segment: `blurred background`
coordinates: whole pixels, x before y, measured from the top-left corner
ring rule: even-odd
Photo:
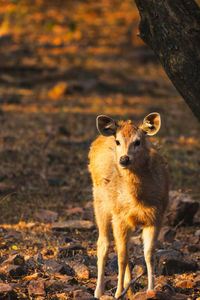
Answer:
[[[138,122],[142,121],[145,115],[157,110],[162,115],[162,127],[154,142],[159,144],[162,152],[167,158],[169,165],[172,190],[179,190],[193,195],[194,199],[200,199],[200,161],[199,124],[183,100],[178,94],[151,50],[145,45],[137,35],[139,20],[139,14],[132,0],[101,0],[97,1],[85,0],[50,1],[46,0],[20,0],[6,1],[0,0],[0,140],[0,223],[15,223],[22,220],[31,221],[39,209],[48,209],[58,212],[61,219],[65,220],[67,208],[84,205],[92,199],[90,177],[88,171],[88,152],[90,143],[97,135],[95,121],[97,114],[107,114],[117,119],[125,120],[129,118]]]

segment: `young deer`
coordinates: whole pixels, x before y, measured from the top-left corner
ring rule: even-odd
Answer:
[[[158,234],[160,230],[164,212],[168,202],[168,175],[166,163],[155,147],[148,141],[148,136],[153,136],[159,131],[161,124],[160,114],[156,113],[151,113],[144,118],[143,123],[138,126],[133,124],[130,120],[126,122],[116,122],[108,116],[103,115],[97,116],[97,128],[101,135],[92,143],[89,154],[90,161],[89,168],[92,177],[93,185],[94,207],[99,233],[97,254],[98,258],[98,278],[95,293],[95,297],[100,298],[103,293],[103,284],[105,260],[107,255],[110,238],[110,230],[112,226],[118,254],[118,283],[115,298],[119,297],[123,290],[127,286],[131,279],[131,275],[128,263],[128,243],[131,231],[137,225],[141,225],[143,229],[144,255],[147,267],[148,277],[148,290],[154,289],[153,274],[153,251]]]

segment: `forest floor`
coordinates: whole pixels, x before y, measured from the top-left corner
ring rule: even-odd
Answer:
[[[63,6],[63,1],[37,1],[32,4],[27,1],[1,1],[0,25],[0,120],[1,124],[0,137],[0,225],[0,295],[2,299],[41,297],[48,299],[78,299],[77,289],[83,289],[92,295],[94,290],[96,281],[96,249],[97,231],[94,220],[92,206],[91,180],[88,171],[88,154],[90,142],[97,136],[95,121],[97,114],[107,114],[117,119],[132,119],[137,123],[142,121],[145,115],[154,111],[160,112],[162,119],[162,128],[153,141],[160,145],[160,150],[168,160],[170,176],[170,189],[190,197],[196,201],[200,201],[200,140],[199,135],[200,125],[183,100],[174,88],[151,50],[146,47],[137,35],[139,18],[137,10],[131,1],[103,0],[97,1],[67,1]],[[159,246],[163,249],[173,249],[185,255],[190,259],[199,263],[200,258],[198,228],[200,222],[197,218],[189,225],[180,224],[175,228],[176,234],[170,241],[163,240]],[[195,269],[173,275],[158,273],[159,289],[168,284],[172,286],[175,292],[188,295],[188,299],[198,299],[199,271]],[[117,270],[116,266],[107,270],[108,279],[106,283],[108,294],[113,295],[116,286]],[[142,256],[142,245],[138,230],[131,257],[132,266],[136,265],[134,258]],[[138,282],[136,290],[141,291],[146,289],[146,274]],[[112,244],[109,261],[114,260],[114,244]],[[177,282],[189,280],[188,285],[176,286]],[[76,264],[83,267],[81,276]],[[18,253],[22,258],[11,258]],[[69,227],[68,220],[75,220]],[[193,244],[193,250],[187,248]],[[12,262],[5,262],[9,257]]]

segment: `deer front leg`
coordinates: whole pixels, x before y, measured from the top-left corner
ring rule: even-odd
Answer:
[[[117,248],[118,258],[118,282],[117,289],[115,294],[115,298],[118,298],[122,292],[123,291],[124,283],[127,284],[130,278],[130,271],[128,265],[128,248],[129,232],[129,228],[122,222],[118,219],[118,221],[117,218],[113,221],[113,230]],[[126,272],[126,277],[125,274],[125,270]]]
[[[158,234],[158,230],[155,226],[151,226],[149,227],[145,227],[143,230],[143,234],[144,252],[144,256],[147,268],[148,282],[148,290],[153,290],[154,288],[154,252],[155,244]]]
[[[96,298],[100,298],[103,294],[104,290],[104,274],[105,262],[107,255],[109,245],[109,241],[104,237],[100,236],[99,237],[97,244],[98,249],[97,251],[98,263],[97,261],[98,271],[97,284],[94,295]]]
[[[98,259],[97,263],[98,271],[97,284],[94,295],[96,298],[100,298],[103,294],[104,290],[104,275],[105,263],[108,251],[110,239],[110,217],[105,215],[106,214],[101,214],[101,212],[96,206],[95,214],[96,212],[96,220],[99,230],[99,235],[97,245],[97,259]]]

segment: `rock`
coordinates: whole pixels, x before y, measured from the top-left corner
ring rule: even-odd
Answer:
[[[52,292],[62,290],[68,286],[65,282],[52,279],[51,279],[45,282],[45,289],[49,291],[47,292]]]
[[[58,273],[65,274],[69,276],[72,276],[74,273],[71,267],[64,263],[60,263],[52,259],[46,259],[48,260],[44,260],[44,262],[41,267],[43,271],[49,274],[54,274]]]
[[[146,300],[146,292],[137,292],[136,295],[135,293],[131,299],[132,300]]]
[[[165,257],[166,259],[168,258],[172,258],[181,259],[182,257],[182,256],[181,252],[174,250],[169,250],[159,249],[156,253],[156,257],[158,258]]]
[[[88,266],[83,265],[85,264],[77,263],[76,262],[72,264],[72,267],[76,274],[79,279],[81,279],[88,280],[89,278],[89,271],[87,267]]]
[[[183,258],[182,254],[178,251],[174,250],[158,250],[156,254],[156,257],[158,261],[158,265],[157,269],[159,275],[172,275],[175,273],[181,273],[189,271],[196,271],[198,267],[197,263],[194,261],[187,260]]]
[[[45,223],[52,223],[57,221],[58,219],[58,213],[50,210],[46,210],[42,209],[38,211],[35,215],[36,218]]]
[[[133,296],[131,300],[146,300],[147,298],[147,293],[145,292],[139,292],[137,293]]]
[[[29,297],[36,296],[41,296],[45,297],[46,295],[45,288],[43,280],[31,280],[28,286],[28,291]]]
[[[59,293],[54,294],[52,298],[50,299],[55,300],[65,300],[69,299],[69,298],[66,293],[61,293],[57,292]]]
[[[32,270],[36,269],[37,265],[38,265],[34,258],[32,257],[27,257],[25,260],[26,267],[31,270]]]
[[[77,243],[73,243],[68,246],[64,247],[58,249],[57,256],[58,258],[62,258],[69,257],[73,256],[77,254],[82,254],[86,252],[86,249],[79,244]]]
[[[25,270],[24,266],[16,265],[6,265],[5,267],[0,270],[0,272],[6,275],[7,276],[9,276],[13,278],[17,278],[16,279],[20,277],[25,275],[26,273],[26,268]]]
[[[176,191],[170,191],[169,207],[167,215],[167,221],[166,221],[168,225],[175,226],[180,223],[190,225],[194,224],[193,223],[193,218],[199,207],[199,203],[198,202],[193,200],[190,196]]]
[[[79,290],[75,290],[73,293],[73,300],[89,300],[87,299],[92,297],[92,295],[87,292],[80,289]]]
[[[17,300],[18,298],[18,296],[16,292],[12,290],[14,289],[13,288],[10,284],[6,283],[1,283],[0,281],[0,299],[6,299],[4,300],[8,299]]]
[[[190,280],[183,280],[178,282],[174,285],[177,287],[183,289],[190,289],[194,287],[195,286],[195,282],[194,282]]]
[[[11,242],[12,244],[19,241],[19,240],[23,240],[21,232],[14,230],[9,230],[7,234],[4,236],[4,240]]]
[[[157,291],[153,290],[155,291],[147,291],[146,293],[147,295],[147,299],[153,299],[166,300],[171,298],[171,294],[167,293],[168,292]]]
[[[53,224],[52,225],[52,230],[59,231],[63,231],[75,229],[82,230],[90,230],[94,229],[94,223],[88,220],[67,220],[69,221],[61,222],[57,222]]]
[[[173,242],[176,235],[176,231],[171,228],[167,226],[163,227],[162,227],[160,232],[159,237],[158,239],[162,242],[166,242],[171,243]]]
[[[187,298],[188,297],[180,294],[172,295],[171,294],[166,292],[157,291],[153,290],[155,291],[141,292],[139,292],[135,294],[131,300],[151,300],[149,299],[156,300],[186,300]]]
[[[182,259],[177,259],[172,257],[170,258],[164,256],[159,259],[158,269],[158,274],[161,275],[172,275],[176,273],[182,273],[191,271],[195,272],[197,270],[198,266],[196,262],[194,261],[186,261]]]
[[[11,256],[6,260],[3,261],[2,266],[2,267],[10,264],[11,266],[11,264],[16,265],[23,265],[25,261],[23,256],[19,255],[20,254],[16,254],[12,256]]]
[[[189,245],[187,248],[189,252],[194,253],[200,251],[200,245],[196,244],[192,245]]]
[[[13,289],[10,284],[0,283],[0,294],[3,293],[7,293],[12,291]]]

